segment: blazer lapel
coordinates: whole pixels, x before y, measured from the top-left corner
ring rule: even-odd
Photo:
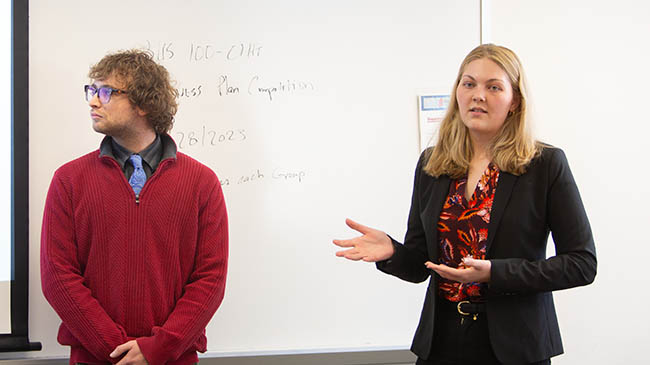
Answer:
[[[431,239],[426,241],[429,246],[428,250],[432,259],[437,261],[438,257],[438,232],[437,225],[444,202],[448,195],[451,180],[448,176],[443,175],[436,179],[436,180],[432,187],[432,193],[431,191],[429,202],[427,206],[431,208],[430,214],[427,214],[430,222],[427,226],[431,228],[430,235]]]
[[[489,252],[494,236],[511,195],[513,188],[518,177],[509,173],[501,171],[499,176],[499,180],[497,186],[490,216],[490,222],[488,226],[488,237],[486,245],[486,253],[489,258]]]

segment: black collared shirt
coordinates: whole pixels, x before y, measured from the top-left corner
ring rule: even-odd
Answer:
[[[143,167],[148,180],[157,168],[162,158],[163,148],[160,135],[156,135],[155,140],[146,148],[142,151],[138,153],[142,158],[143,162]],[[134,168],[129,159],[129,158],[133,153],[117,143],[114,139],[111,138],[111,144],[113,156],[122,169],[128,181],[133,172]]]

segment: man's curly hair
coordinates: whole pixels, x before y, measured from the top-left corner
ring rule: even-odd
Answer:
[[[176,100],[179,92],[172,86],[168,71],[162,66],[156,63],[149,54],[141,50],[133,49],[107,55],[91,68],[88,75],[93,80],[104,80],[112,76],[128,86],[124,88],[131,103],[147,113],[147,119],[157,133],[166,133],[171,130],[178,107]]]

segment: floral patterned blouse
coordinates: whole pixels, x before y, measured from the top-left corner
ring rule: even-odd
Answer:
[[[442,209],[438,224],[440,262],[451,267],[462,267],[462,258],[470,256],[476,259],[485,259],[487,238],[491,211],[499,175],[499,170],[494,164],[490,163],[479,180],[471,199],[467,201],[465,195],[467,176],[452,181],[450,185],[450,191]],[[484,300],[486,283],[469,283],[463,284],[440,277],[438,283],[439,295],[447,300],[456,302],[464,300],[480,301]]]

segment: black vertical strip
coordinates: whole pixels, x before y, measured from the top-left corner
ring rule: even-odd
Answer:
[[[12,0],[12,62],[11,66],[12,74],[11,82],[12,108],[12,149],[11,200],[12,232],[11,236],[12,256],[11,309],[12,334],[0,336],[0,352],[41,350],[41,344],[37,342],[33,343],[29,342],[28,332],[29,254],[29,170],[28,166],[29,158],[29,146],[28,142],[29,132],[28,124],[29,118],[28,90],[29,84],[29,57],[28,53],[29,45],[29,0]]]
[[[14,253],[13,257],[11,290],[12,294],[12,334],[20,336],[27,336],[28,328],[28,252],[29,241],[28,202],[28,82],[28,1],[22,0],[14,0],[13,4],[12,65],[12,129],[13,133],[12,148],[12,217],[13,229],[12,240]]]

